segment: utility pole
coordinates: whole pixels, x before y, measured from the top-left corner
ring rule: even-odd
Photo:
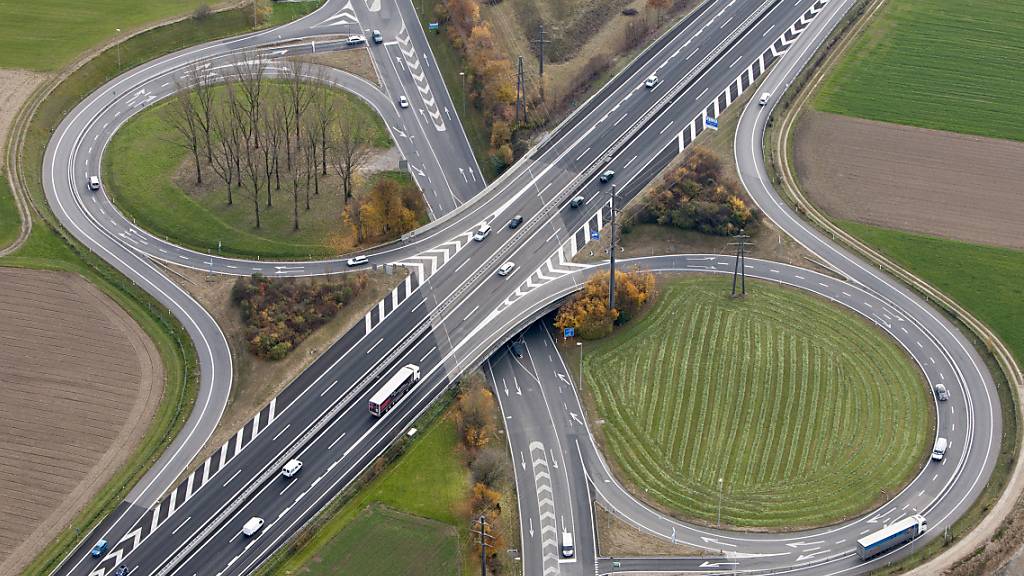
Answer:
[[[481,576],[486,576],[486,548],[493,546],[486,542],[487,538],[493,539],[494,537],[486,533],[487,524],[484,515],[479,515],[479,530],[471,530],[471,532],[476,532],[480,534],[481,562]]]
[[[539,65],[540,87],[540,94],[542,101],[544,98],[544,55],[545,45],[551,41],[547,40],[544,25],[540,23],[537,39],[531,41],[532,44],[537,44],[539,47]]]
[[[748,244],[747,240],[751,237],[745,234],[742,228],[739,233],[733,237],[737,240],[729,245],[737,245],[732,287],[732,297],[737,297],[737,277],[739,277],[741,288],[741,297],[746,295],[745,284],[745,258],[746,248]]]
[[[465,85],[465,78],[466,76],[465,71],[460,71],[459,75],[461,79],[462,93],[462,114],[464,118],[466,114],[466,101],[467,97]]]
[[[118,73],[121,69],[121,45],[122,41],[118,37],[116,46],[117,52],[117,61]],[[119,36],[121,32],[121,28],[115,28],[116,32]]]
[[[521,121],[526,123],[525,98],[525,88],[523,64],[523,56],[519,56],[516,77],[516,113],[515,122],[516,128],[519,128]]]
[[[616,200],[617,196],[616,185],[612,184],[611,189],[610,231],[610,247],[609,251],[610,259],[609,296],[609,303],[608,308],[609,314],[614,309],[615,303],[615,260],[616,238],[615,230]]]
[[[724,479],[720,477],[718,480],[719,491],[718,514],[718,522],[717,520],[718,529],[721,529],[721,511],[722,505],[723,483]]]

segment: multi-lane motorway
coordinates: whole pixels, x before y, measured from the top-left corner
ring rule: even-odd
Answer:
[[[454,377],[480,364],[594,270],[570,260],[607,218],[610,186],[596,181],[598,172],[613,168],[620,201],[628,201],[702,131],[705,116],[716,117],[774,65],[762,88],[779,94],[850,5],[852,0],[709,0],[659,39],[498,180],[485,186],[409,2],[384,0],[330,0],[313,14],[280,28],[175,53],[122,75],[75,107],[53,136],[44,161],[44,187],[57,218],[82,242],[164,303],[184,324],[200,353],[200,399],[181,436],[119,509],[99,525],[57,571],[61,574],[105,574],[122,563],[138,574],[248,574],[356,476],[433,401]],[[241,52],[259,50],[275,67],[288,66],[287,53],[311,52],[333,37],[381,28],[387,42],[367,47],[382,80],[382,90],[342,73],[329,79],[352,90],[379,110],[424,192],[437,220],[403,241],[368,252],[373,264],[397,264],[410,272],[408,279],[180,484],[171,485],[212,432],[230,390],[230,355],[222,334],[207,313],[154,266],[153,259],[225,274],[312,275],[345,269],[342,261],[271,262],[222,257],[172,244],[132,225],[104,196],[84,190],[85,175],[96,173],[105,143],[124,119],[163,97],[190,61],[221,69]],[[939,431],[954,441],[945,463],[925,468],[907,489],[882,508],[844,525],[799,534],[753,535],[710,530],[665,518],[633,499],[610,475],[592,441],[567,372],[535,358],[510,360],[500,352],[489,362],[508,425],[523,521],[525,574],[590,573],[601,565],[593,549],[591,497],[641,529],[711,551],[722,562],[682,560],[671,569],[767,569],[805,574],[863,573],[891,557],[864,564],[850,557],[857,535],[916,510],[927,513],[933,527],[947,525],[969,506],[992,470],[1000,432],[998,401],[987,370],[961,334],[911,293],[806,227],[780,202],[764,174],[759,143],[768,110],[753,103],[742,116],[737,135],[738,166],[745,185],[765,214],[828,264],[846,281],[787,266],[752,260],[750,274],[825,294],[868,318],[893,335],[918,362],[930,383],[946,382],[955,396],[939,409]],[[387,416],[374,420],[365,408],[376,384],[406,362],[418,364],[424,375],[419,385]],[[651,269],[715,272],[732,264],[712,255],[638,261]],[[579,551],[575,559],[551,559],[551,532],[573,531]],[[101,534],[116,544],[100,562],[87,558],[86,549]],[[282,462],[293,456],[305,461],[303,473],[287,482],[277,474]],[[253,539],[240,535],[241,525],[251,516],[264,517],[267,526]],[[493,223],[494,231],[483,243],[469,240],[480,222]],[[515,261],[518,270],[506,279],[493,273],[504,261]],[[503,226],[516,213],[527,219],[515,232]],[[644,88],[643,80],[655,72],[663,81],[653,89]],[[414,105],[403,111],[393,104],[404,93]],[[578,210],[566,205],[578,193],[587,200]]]

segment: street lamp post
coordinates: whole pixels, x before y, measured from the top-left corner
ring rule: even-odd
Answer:
[[[121,43],[120,39],[117,39],[116,51],[117,53],[117,65],[119,71],[121,68]],[[121,31],[120,27],[115,29],[115,30],[118,35],[120,35]]]
[[[465,85],[465,72],[460,70],[459,75],[461,79],[462,93],[462,115],[465,116],[466,112],[466,101],[467,97]]]
[[[582,341],[577,341],[576,344],[579,348],[580,352],[579,357],[580,355],[579,379],[580,377],[580,389],[582,392],[583,386],[583,345]]]
[[[718,514],[717,524],[719,529],[721,528],[721,509],[722,505],[723,483],[723,478],[720,477],[718,480],[719,491]]]

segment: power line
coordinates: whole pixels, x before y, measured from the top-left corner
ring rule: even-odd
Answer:
[[[486,576],[486,548],[493,546],[487,542],[486,539],[494,539],[494,536],[487,534],[486,529],[488,525],[485,521],[485,515],[480,515],[478,520],[479,524],[479,530],[470,530],[471,532],[480,534],[480,540],[479,544],[481,549],[480,567],[481,565],[481,576]]]

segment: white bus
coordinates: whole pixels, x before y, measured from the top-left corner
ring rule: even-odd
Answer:
[[[412,387],[420,378],[420,368],[414,364],[409,364],[403,367],[386,382],[372,397],[369,402],[369,410],[373,416],[380,417],[393,407]]]
[[[913,515],[897,521],[877,531],[867,535],[857,541],[857,554],[863,561],[915,539],[927,530],[927,521],[922,515]]]

